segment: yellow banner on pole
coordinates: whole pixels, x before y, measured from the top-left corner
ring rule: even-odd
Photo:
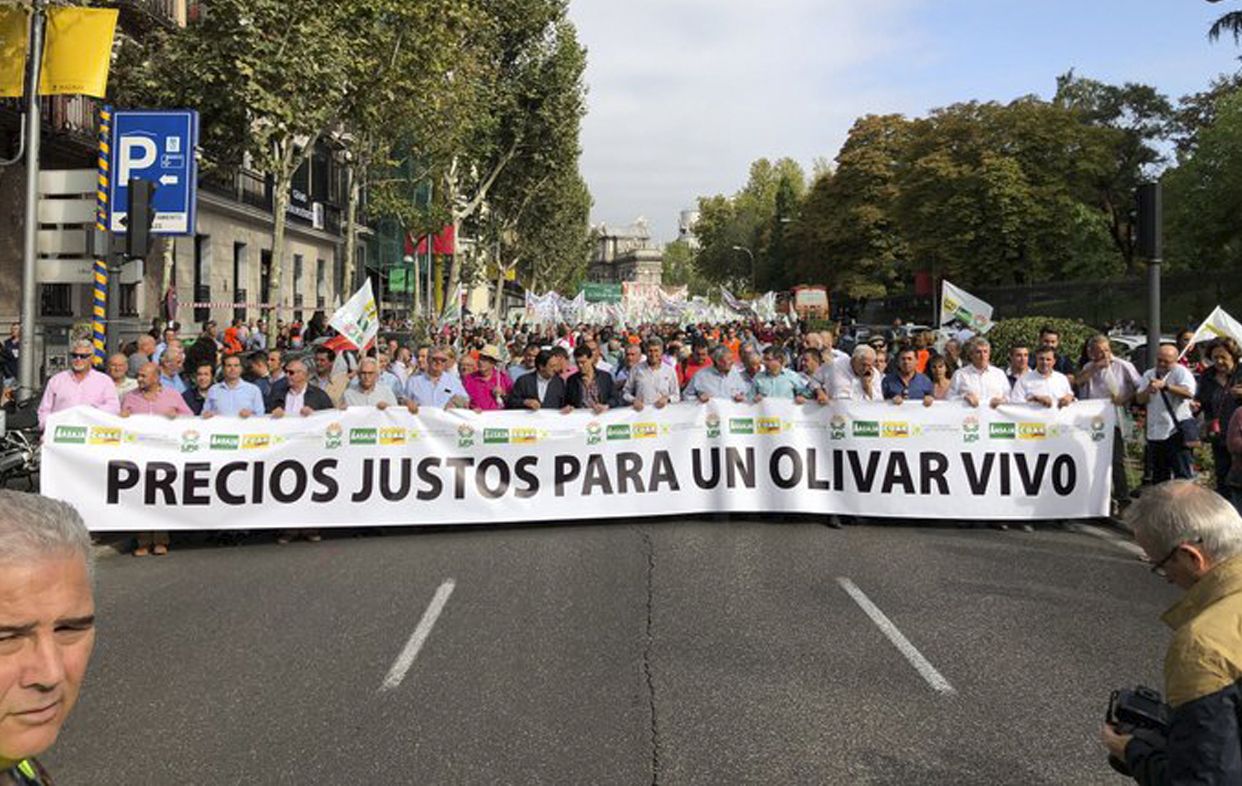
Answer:
[[[79,94],[103,98],[105,95],[115,29],[119,12],[115,9],[104,9],[69,7],[50,7],[48,11],[47,36],[40,77],[39,94],[44,95]]]
[[[24,93],[25,68],[28,48],[29,24],[28,9],[24,7],[0,6],[0,97],[21,97]]]

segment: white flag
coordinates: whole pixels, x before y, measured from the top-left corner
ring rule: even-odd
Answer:
[[[1194,346],[1201,341],[1209,341],[1219,338],[1230,337],[1242,344],[1242,325],[1219,306],[1217,306],[1204,322],[1199,326],[1191,340],[1182,352],[1183,356]]]
[[[379,328],[378,311],[369,277],[360,289],[342,306],[333,315],[328,324],[360,350],[364,350],[371,341],[377,336]]]
[[[993,326],[992,316],[993,308],[990,304],[953,285],[946,280],[942,284],[942,293],[940,311],[940,326],[945,327],[955,323],[978,334],[987,333]]]
[[[438,323],[442,325],[451,322],[461,321],[463,315],[462,306],[462,299],[463,293],[462,284],[458,285],[445,302],[443,310]]]

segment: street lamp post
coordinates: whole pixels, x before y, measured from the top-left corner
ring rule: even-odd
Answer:
[[[750,260],[751,266],[751,278],[752,292],[757,291],[756,267],[754,254],[749,248],[739,245],[732,246],[732,250],[746,253]]]

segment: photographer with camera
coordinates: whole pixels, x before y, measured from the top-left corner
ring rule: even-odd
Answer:
[[[1152,571],[1186,591],[1182,598],[1161,617],[1175,631],[1164,662],[1165,696],[1169,707],[1160,707],[1153,691],[1121,692],[1138,701],[1122,701],[1123,711],[1117,711],[1115,698],[1101,736],[1115,767],[1145,786],[1160,784],[1242,784],[1242,562],[1242,517],[1224,498],[1192,481],[1174,480],[1147,489],[1126,514],[1137,541],[1152,562]]]

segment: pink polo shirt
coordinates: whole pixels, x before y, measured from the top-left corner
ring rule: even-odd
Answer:
[[[146,398],[140,390],[134,390],[127,394],[121,403],[121,411],[127,410],[132,414],[145,414],[168,415],[171,411],[175,411],[177,415],[193,416],[193,413],[182,396],[172,389],[161,386],[159,394],[153,399]]]
[[[112,414],[119,414],[120,407],[115,384],[111,378],[104,373],[91,369],[80,381],[70,369],[58,373],[49,380],[37,411],[39,429],[44,429],[49,414],[81,405],[87,405]]]

